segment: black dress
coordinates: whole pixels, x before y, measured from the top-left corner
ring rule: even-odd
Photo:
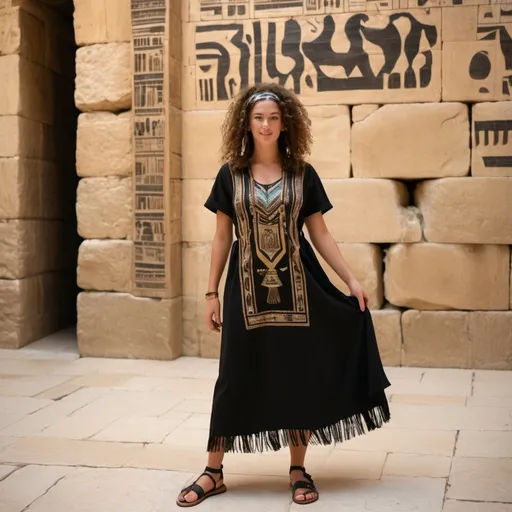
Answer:
[[[369,310],[362,312],[355,297],[345,295],[330,282],[303,233],[304,218],[317,212],[327,213],[332,207],[317,172],[308,164],[301,173],[285,172],[283,178],[270,185],[259,185],[248,172],[232,172],[227,164],[221,167],[205,206],[214,213],[219,210],[233,218],[237,240],[232,245],[224,295],[222,336],[219,375],[215,386],[209,438],[207,450],[252,452],[279,449],[289,444],[303,444],[309,432],[311,444],[327,444],[344,441],[381,426],[391,418],[384,390],[390,384],[383,370]]]

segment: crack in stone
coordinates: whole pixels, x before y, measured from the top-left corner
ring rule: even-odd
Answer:
[[[28,505],[23,509],[19,512],[27,512],[32,505],[37,501],[44,496],[63,479],[68,475],[64,475],[57,480],[41,495],[36,498]]]

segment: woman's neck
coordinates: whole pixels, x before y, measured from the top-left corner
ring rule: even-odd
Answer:
[[[256,146],[253,153],[251,160],[251,164],[268,165],[272,165],[277,163],[281,163],[281,158],[277,144],[275,147],[263,148]]]

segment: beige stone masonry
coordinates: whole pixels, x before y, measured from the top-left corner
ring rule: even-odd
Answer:
[[[136,297],[129,294],[94,292],[81,292],[78,297],[78,324],[77,328],[79,352],[83,356],[95,357],[156,359],[167,360],[174,359],[180,356],[182,352],[181,319],[182,311],[181,298],[158,300]]]
[[[213,180],[189,179],[191,180],[183,180],[182,187],[182,240],[185,242],[208,242],[212,240],[215,232],[216,219],[214,214],[205,208],[204,205],[211,191],[213,184]]]
[[[382,307],[383,299],[382,258],[382,252],[379,246],[368,244],[345,244],[337,244],[349,267],[360,282],[370,297],[369,304],[369,309],[378,309]],[[324,270],[333,284],[345,294],[349,294],[349,290],[345,283],[340,278],[323,259],[317,252],[317,256]]]
[[[33,159],[54,160],[56,152],[53,130],[52,126],[26,118],[13,115],[7,116],[0,116],[0,157],[7,157],[22,156]]]
[[[323,180],[327,195],[334,207],[325,217],[326,222],[333,236],[337,242],[383,243],[388,242],[416,242],[421,240],[421,229],[419,221],[414,209],[406,207],[409,200],[408,193],[404,184],[395,181],[381,179],[377,180],[352,178],[348,180]]]
[[[221,166],[220,157],[220,150],[222,141],[221,132],[221,128],[226,112],[222,111],[191,111],[182,113],[182,135],[183,175],[183,179],[196,178],[205,178],[214,179]]]
[[[402,350],[401,312],[397,309],[389,308],[378,310],[373,310],[371,313],[380,354],[382,361],[385,366],[401,366]]]
[[[59,315],[65,316],[62,311],[58,310],[61,305],[53,299],[58,295],[67,293],[66,289],[75,284],[74,276],[61,272],[51,272],[19,280],[0,279],[0,347],[15,349],[41,338],[59,329],[61,320]],[[74,309],[74,304],[69,304],[70,308]]]
[[[379,109],[380,105],[376,104],[364,104],[362,105],[354,105],[352,109],[352,123],[354,123],[362,121],[368,117],[373,113]]]
[[[453,243],[497,244],[512,244],[512,178],[472,178],[449,178],[426,181],[419,184],[415,191],[415,202],[420,209],[424,220],[424,233],[426,240],[430,242]]]
[[[472,114],[472,166],[471,175],[476,176],[507,176],[512,177],[512,102],[497,102],[495,103],[481,103],[473,105]]]
[[[5,8],[4,10],[0,10],[0,55],[6,55],[20,53],[21,46],[22,42],[21,35],[20,10],[19,8]]]
[[[105,178],[83,178],[79,183],[77,191],[77,209],[78,233],[84,238],[112,238],[116,239],[131,238],[132,228],[131,224],[132,206],[132,178],[104,177]]]
[[[77,108],[83,111],[101,110],[114,111],[131,109],[132,94],[131,75],[132,66],[131,61],[131,43],[110,43],[89,46],[78,49],[76,56],[76,82],[75,101]]]
[[[77,282],[79,287],[86,290],[131,292],[132,285],[131,280],[132,270],[133,244],[131,241],[115,240],[86,240],[80,245],[78,257],[78,265]]]
[[[350,178],[350,111],[347,105],[320,105],[307,107],[312,124],[313,145],[309,161],[317,171],[322,178]]]
[[[3,88],[3,93],[0,97],[0,115],[20,115],[26,118],[53,125],[55,114],[55,79],[52,71],[19,55],[7,55],[0,58],[0,82]]]
[[[361,121],[355,122],[352,128],[352,155],[353,175],[357,177],[417,179],[450,176],[463,176],[468,174],[470,161],[468,107],[460,103],[447,103],[443,104],[425,104],[385,105]]]
[[[384,274],[385,297],[393,305],[412,308],[432,310],[441,309],[492,310],[503,310],[509,307],[509,247],[497,245],[458,245],[422,243],[420,244],[400,244],[390,247],[386,255],[386,270]]]
[[[45,272],[59,269],[64,266],[64,254],[62,250],[64,224],[59,221],[15,220],[0,220],[0,278],[18,279]]]
[[[195,355],[206,358],[219,358],[220,352],[221,337],[219,333],[210,330],[207,325],[205,320],[204,301],[204,296],[199,297],[183,297],[183,338],[184,352],[188,355]],[[221,320],[225,312],[221,311]]]
[[[101,176],[129,176],[132,172],[132,116],[130,111],[117,115],[106,112],[82,113],[78,119],[77,152],[77,174],[84,177]]]
[[[0,174],[2,182],[0,189],[0,218],[59,218],[62,214],[62,181],[54,163],[15,157],[10,158],[0,158]]]
[[[79,46],[91,45],[98,43],[105,43],[130,41],[131,37],[131,21],[130,0],[79,0],[75,1],[74,24],[76,41]]]

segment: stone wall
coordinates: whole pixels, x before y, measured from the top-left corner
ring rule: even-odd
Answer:
[[[76,232],[75,199],[76,176],[75,172],[76,114],[73,104],[74,76],[74,46],[72,24],[61,15],[38,1],[24,0],[3,0],[0,4],[0,81],[2,89],[0,96],[0,347],[19,348],[75,321],[76,271],[76,254],[78,243]]]
[[[85,356],[172,359],[181,355],[181,185],[180,69],[181,53],[180,12],[175,3],[159,0],[151,2],[123,0],[75,0],[75,35],[78,46],[75,102],[81,113],[78,120],[77,171],[80,177],[77,202],[78,230],[84,241],[80,247],[78,262],[78,284],[83,289],[78,298],[78,340],[80,353]]]
[[[308,107],[313,124],[314,146],[310,160],[320,174],[334,207],[325,219],[341,250],[370,295],[370,302],[384,363],[394,365],[512,369],[512,310],[510,248],[512,233],[512,102],[512,14],[508,5],[482,0],[470,2],[402,0],[356,2],[351,0],[291,1],[241,0],[237,2],[190,0],[183,7],[184,74],[183,79],[183,252],[184,354],[218,357],[220,336],[210,333],[203,323],[203,294],[207,285],[209,256],[216,219],[203,206],[219,167],[220,127],[229,101],[242,85],[260,81],[277,81],[296,91]],[[326,268],[335,283],[346,291],[339,278]]]

